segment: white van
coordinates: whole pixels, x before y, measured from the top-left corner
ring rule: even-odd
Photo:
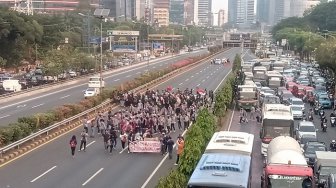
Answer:
[[[90,77],[89,80],[88,87],[91,88],[100,88],[100,81],[101,78],[98,76],[94,77]],[[106,87],[105,86],[105,82],[102,78],[102,83],[101,84],[102,84],[102,88]]]
[[[22,87],[20,83],[19,84],[19,80],[4,80],[3,83],[3,87],[6,92],[14,92],[21,91]]]
[[[84,98],[86,98],[90,97],[97,96],[100,94],[100,89],[98,88],[87,88],[84,93]]]

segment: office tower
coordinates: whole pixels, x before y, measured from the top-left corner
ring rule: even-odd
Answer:
[[[225,11],[221,9],[220,11],[219,9],[218,16],[218,26],[220,27],[224,25],[225,21]]]
[[[249,26],[255,23],[255,0],[229,0],[228,3],[228,14],[229,18],[228,18],[230,23],[239,26]]]
[[[211,5],[212,7],[212,0],[198,0],[198,25],[203,26],[211,26],[212,20]]]
[[[169,20],[171,23],[182,24],[184,23],[184,0],[171,0],[170,2],[169,19]]]

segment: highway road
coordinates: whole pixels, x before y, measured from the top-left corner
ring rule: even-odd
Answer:
[[[31,96],[23,97],[13,100],[7,102],[3,102],[0,108],[0,126],[5,126],[12,122],[16,122],[18,117],[22,117],[31,115],[36,113],[43,112],[53,109],[58,106],[65,104],[74,103],[78,102],[84,98],[84,92],[87,88],[87,81],[83,81],[79,83],[72,86],[68,86],[64,88],[52,89],[49,91],[39,93]],[[125,70],[120,70],[109,74],[103,77],[107,86],[113,86],[118,85],[128,80],[131,80],[135,78],[148,71],[148,70],[153,71],[163,69],[167,67],[171,64],[189,57],[203,54],[207,53],[207,50],[199,50],[173,57],[168,59],[162,60],[152,61],[149,65],[146,63],[140,66],[134,67],[130,66]]]
[[[104,188],[108,187],[117,188],[136,188],[141,187],[151,174],[161,162],[164,157],[159,154],[145,154],[137,153],[129,154],[125,151],[121,149],[119,142],[118,147],[112,154],[105,153],[103,146],[103,142],[101,137],[92,138],[88,140],[88,147],[86,152],[76,153],[76,157],[73,159],[70,154],[70,149],[68,143],[70,138],[73,134],[79,135],[81,130],[77,129],[60,137],[9,163],[0,167],[0,187],[13,188],[70,188],[87,187]],[[212,65],[207,63],[196,66],[188,72],[172,78],[159,86],[158,89],[164,89],[169,85],[181,89],[199,87],[215,90],[230,70],[230,66],[216,65]],[[236,53],[240,53],[240,48],[235,48],[227,51],[219,55],[220,58],[226,57],[233,59]],[[172,133],[172,137],[176,138],[181,132]],[[148,187],[155,187],[148,183]],[[173,160],[177,160],[175,154]]]

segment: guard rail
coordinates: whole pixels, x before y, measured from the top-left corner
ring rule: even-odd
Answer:
[[[109,99],[98,105],[97,106],[82,112],[74,116],[56,123],[50,126],[36,132],[28,136],[10,144],[5,146],[2,148],[0,148],[0,158],[5,153],[10,150],[15,148],[19,149],[21,145],[27,143],[25,142],[31,141],[45,134],[48,135],[50,131],[52,131],[56,129],[60,129],[61,127],[73,122],[76,120],[79,121],[86,117],[90,114],[95,114],[105,108],[106,110],[106,107],[110,107],[112,101],[113,100]],[[199,61],[180,68],[173,71],[149,82],[134,89],[129,91],[135,93],[145,89],[149,86],[156,83],[181,71],[201,62],[207,61],[208,60],[214,56],[215,56],[223,52],[224,50],[221,51],[216,53],[203,59],[199,60]]]

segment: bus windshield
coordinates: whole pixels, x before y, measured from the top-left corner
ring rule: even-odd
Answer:
[[[99,77],[91,77],[89,80],[89,82],[93,82],[100,81]]]
[[[270,182],[270,186],[268,187],[277,188],[311,188],[312,186],[312,182],[309,177],[291,176],[275,175],[271,175],[269,176]]]

